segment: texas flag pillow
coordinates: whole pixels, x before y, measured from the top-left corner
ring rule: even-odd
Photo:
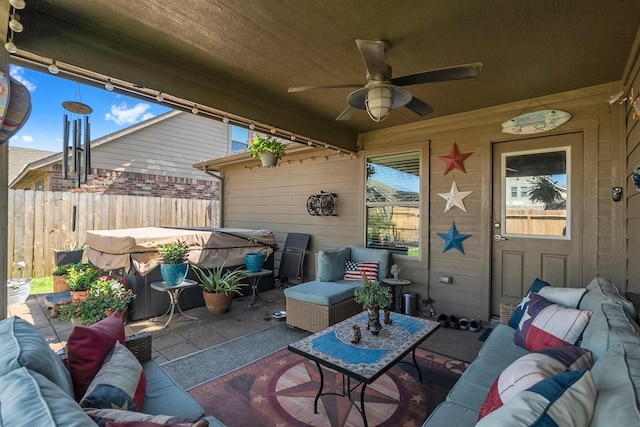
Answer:
[[[536,351],[551,347],[576,345],[580,339],[582,334],[590,319],[592,312],[569,308],[551,302],[537,294],[533,294],[515,332],[514,343],[530,351]]]

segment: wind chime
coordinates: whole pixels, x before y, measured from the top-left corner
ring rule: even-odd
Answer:
[[[63,118],[63,151],[62,173],[63,179],[69,179],[69,170],[75,174],[75,182],[76,188],[79,188],[81,183],[87,183],[88,174],[91,169],[90,138],[90,129],[89,116],[93,111],[91,107],[81,102],[75,101],[66,101],[61,103],[63,107],[68,113],[64,113]],[[69,165],[69,149],[71,152],[71,162]]]

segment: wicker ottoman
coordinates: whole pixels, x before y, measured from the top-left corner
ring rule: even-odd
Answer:
[[[287,324],[305,330],[315,333],[359,313],[363,310],[362,305],[355,302],[354,298],[350,298],[332,305],[321,305],[290,298],[286,298]]]

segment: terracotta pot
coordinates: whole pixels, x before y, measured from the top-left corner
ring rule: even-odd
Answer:
[[[53,288],[54,292],[65,292],[69,290],[68,286],[66,282],[66,276],[53,276]]]
[[[203,291],[203,296],[207,309],[213,314],[220,314],[224,313],[228,311],[232,303],[234,296],[232,293],[228,294],[220,293],[209,293]]]
[[[88,290],[83,290],[85,291],[70,291],[72,301],[82,300],[86,299],[88,292]]]

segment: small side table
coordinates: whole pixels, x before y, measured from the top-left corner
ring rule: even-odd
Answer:
[[[252,288],[252,296],[249,305],[250,308],[252,306],[255,298],[257,296],[262,299],[259,293],[258,288],[258,284],[261,278],[268,275],[272,274],[273,270],[266,269],[262,269],[257,272],[252,272],[248,270],[243,270],[242,273],[247,277]]]
[[[178,314],[181,314],[187,318],[193,320],[198,320],[197,318],[188,315],[182,311],[179,305],[179,297],[183,290],[193,287],[198,286],[197,281],[186,279],[178,285],[168,285],[163,281],[150,283],[150,287],[155,290],[168,293],[170,300],[170,305],[166,312],[162,316],[157,316],[150,320],[154,321],[154,322],[163,317],[170,315],[162,328],[166,328],[172,319],[175,310],[177,307]]]
[[[393,311],[399,312],[403,311],[401,309],[402,287],[412,284],[410,280],[404,279],[386,278],[382,280],[383,283],[392,287],[393,289],[394,300],[394,304]]]

